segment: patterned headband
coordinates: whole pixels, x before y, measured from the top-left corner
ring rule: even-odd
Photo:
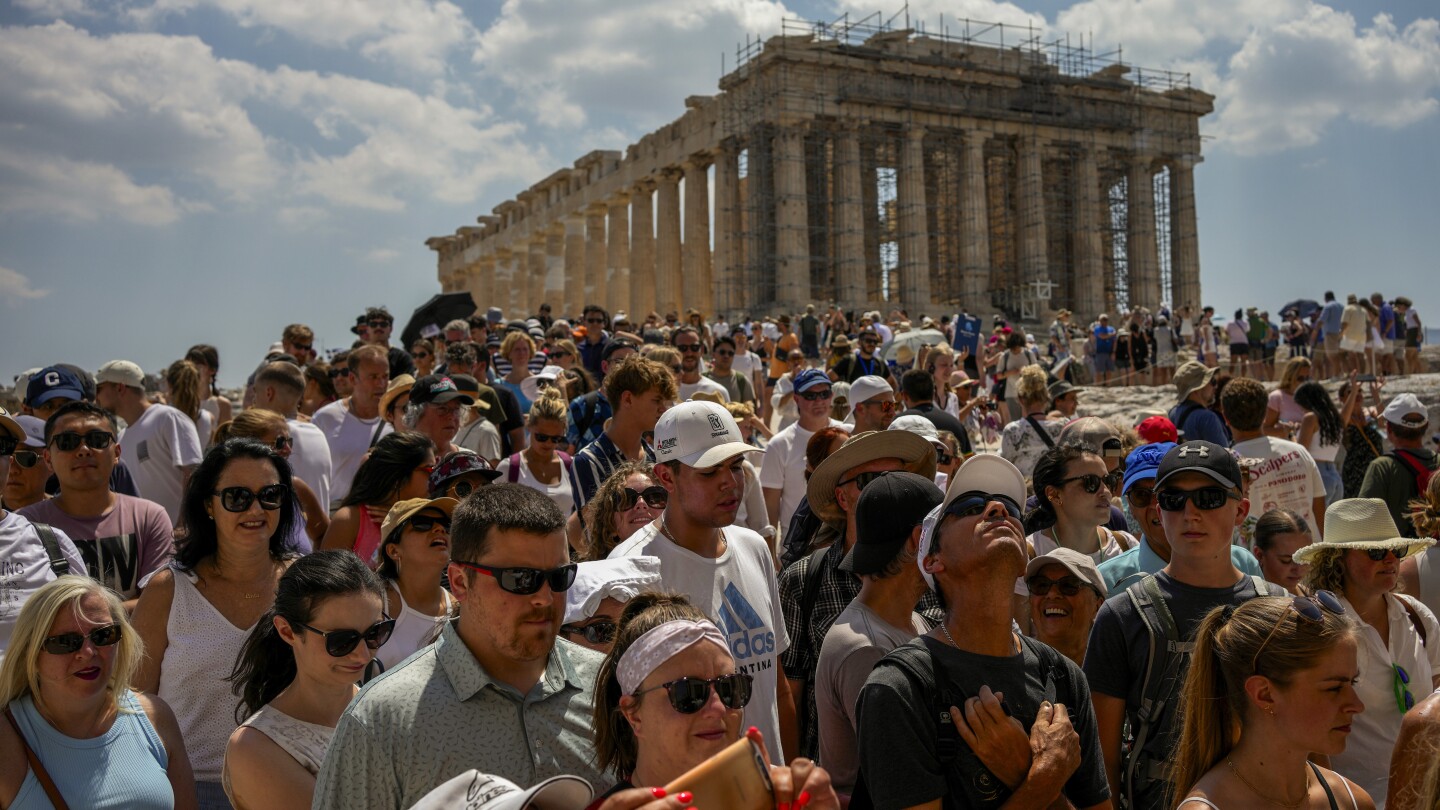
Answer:
[[[643,634],[627,648],[617,664],[616,673],[623,694],[633,694],[648,675],[676,654],[702,640],[710,640],[729,653],[725,637],[711,621],[672,620],[657,626]]]

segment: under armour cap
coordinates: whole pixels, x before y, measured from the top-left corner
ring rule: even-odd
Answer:
[[[562,775],[549,778],[525,790],[501,777],[482,773],[472,769],[444,782],[422,797],[411,810],[572,810],[586,806],[593,797],[593,790],[587,781],[575,776]]]
[[[117,383],[131,388],[144,389],[145,385],[145,376],[143,370],[135,363],[123,360],[113,360],[102,365],[95,375],[96,384],[110,382]]]
[[[1428,421],[1428,410],[1414,393],[1403,393],[1394,397],[1384,408],[1382,415],[1386,421],[1399,426],[1416,428],[1424,426]]]
[[[25,398],[26,404],[33,408],[51,400],[62,397],[77,401],[83,399],[83,385],[78,376],[67,369],[59,366],[49,366],[35,373],[28,382]]]
[[[743,441],[737,424],[726,408],[714,402],[692,400],[678,404],[664,412],[654,429],[656,464],[674,460],[693,468],[710,468],[741,453],[754,453],[763,451]]]
[[[1178,474],[1189,472],[1201,473],[1227,488],[1240,489],[1242,474],[1239,463],[1228,449],[1217,444],[1195,439],[1179,445],[1168,451],[1160,463],[1156,473],[1156,488],[1162,487],[1167,480]]]

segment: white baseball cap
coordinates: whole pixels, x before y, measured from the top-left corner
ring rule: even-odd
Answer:
[[[96,383],[114,382],[132,388],[144,388],[145,383],[143,370],[136,364],[130,361],[122,360],[113,360],[102,365],[95,375]]]
[[[472,769],[443,783],[428,793],[413,806],[411,810],[573,810],[587,806],[593,796],[593,789],[585,780],[575,776],[564,775],[552,777],[526,790],[503,778],[483,773]]]
[[[873,375],[865,375],[858,378],[851,383],[849,397],[849,410],[846,417],[852,416],[856,407],[874,397],[888,393],[894,395],[894,390],[884,378]]]
[[[1382,415],[1387,422],[1405,427],[1421,427],[1428,423],[1428,410],[1416,395],[1412,393],[1403,393],[1394,397],[1384,408]]]
[[[665,411],[657,423],[654,430],[656,463],[679,460],[684,465],[696,468],[712,467],[739,454],[764,452],[742,440],[738,426],[726,408],[714,402],[691,400],[677,405]]]

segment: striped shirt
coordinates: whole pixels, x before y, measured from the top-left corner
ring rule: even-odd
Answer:
[[[598,437],[581,449],[573,458],[573,467],[576,484],[573,492],[577,514],[583,514],[584,506],[594,495],[600,486],[620,465],[629,460],[604,432]],[[653,463],[655,459],[654,450],[642,440],[641,444],[645,462]]]

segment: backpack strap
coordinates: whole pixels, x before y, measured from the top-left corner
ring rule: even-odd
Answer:
[[[1048,449],[1053,449],[1056,443],[1053,439],[1033,415],[1026,415],[1025,419],[1036,433],[1041,439]]]
[[[594,423],[598,406],[599,389],[583,395],[582,399],[584,403],[584,412],[582,420],[576,426],[578,435],[582,441]]]
[[[1402,595],[1396,595],[1400,602],[1407,612],[1409,619],[1421,641],[1423,647],[1427,646],[1427,632],[1423,622],[1412,604]]]
[[[1422,493],[1426,491],[1430,479],[1434,471],[1429,469],[1413,452],[1397,449],[1388,454],[1410,471],[1415,480],[1417,491]]]
[[[507,479],[508,483],[515,483],[519,482],[520,472],[521,457],[519,453],[514,453],[509,458],[509,467],[507,471]]]
[[[53,528],[49,525],[32,521],[34,527],[45,550],[51,570],[53,571],[57,578],[71,573],[69,561],[62,552]]]
[[[1141,784],[1159,777],[1163,762],[1145,762],[1144,749],[1149,742],[1170,698],[1167,682],[1193,649],[1193,642],[1183,642],[1154,575],[1150,574],[1126,589],[1126,594],[1144,625],[1148,636],[1148,647],[1143,675],[1140,707],[1131,730],[1133,741],[1130,747],[1130,755],[1121,774],[1121,791],[1128,804],[1132,807]]]

